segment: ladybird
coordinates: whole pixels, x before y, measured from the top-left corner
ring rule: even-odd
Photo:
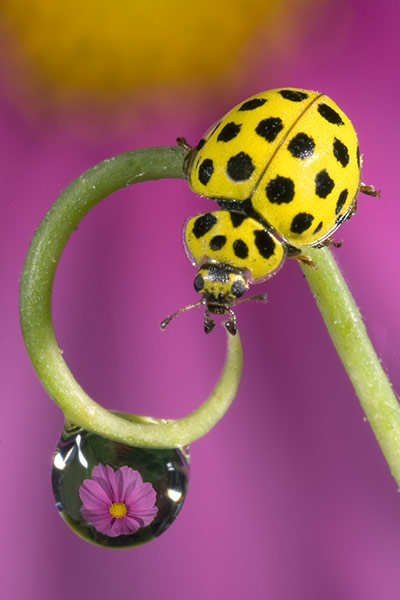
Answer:
[[[195,289],[204,296],[201,301],[179,311],[161,323],[163,329],[179,313],[200,304],[206,305],[205,328],[207,333],[214,327],[209,313],[231,315],[226,327],[233,334],[236,330],[236,321],[232,308],[251,283],[257,283],[271,277],[281,267],[286,256],[292,256],[313,266],[301,252],[308,246],[323,246],[332,243],[331,234],[356,212],[356,199],[359,191],[374,196],[380,195],[373,187],[361,184],[361,157],[356,133],[349,119],[331,99],[322,93],[294,88],[286,88],[262,92],[237,105],[206,133],[194,149],[181,137],[177,142],[189,149],[184,168],[189,186],[195,193],[215,200],[221,209],[188,220],[184,228],[184,241],[188,257],[199,269],[194,282]]]

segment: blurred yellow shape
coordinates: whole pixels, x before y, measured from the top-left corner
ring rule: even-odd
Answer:
[[[14,54],[28,66],[31,73],[67,95],[82,93],[118,94],[138,86],[169,82],[208,80],[217,78],[230,69],[252,35],[259,37],[261,31],[267,45],[278,40],[285,30],[282,23],[288,15],[286,30],[295,19],[293,13],[293,6],[308,4],[309,0],[226,0],[193,2],[176,0],[157,0],[138,2],[134,0],[93,1],[70,0],[66,2],[42,0],[3,0],[0,4],[0,20],[14,46]]]

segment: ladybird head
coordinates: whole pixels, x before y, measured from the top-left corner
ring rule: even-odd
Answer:
[[[241,299],[241,297],[248,288],[248,282],[246,276],[243,271],[221,263],[206,263],[199,268],[194,281],[194,287],[196,291],[203,295],[202,299],[198,302],[185,307],[162,321],[161,328],[164,330],[171,320],[183,312],[197,306],[205,306],[204,323],[204,329],[206,333],[210,333],[215,326],[215,322],[211,319],[210,314],[229,315],[229,319],[224,325],[232,335],[236,334],[236,317],[232,309],[233,305],[245,300],[255,299],[265,301],[265,294],[260,294],[254,297]]]
[[[208,263],[201,266],[196,275],[194,282],[194,287],[196,291],[202,294],[203,298],[202,302],[206,307],[204,318],[204,328],[206,333],[211,332],[216,323],[210,318],[210,314],[229,314],[230,318],[224,325],[233,336],[236,332],[236,317],[231,308],[234,303],[242,296],[248,287],[248,283],[243,271],[222,263]]]
[[[248,283],[243,271],[236,269],[224,264],[212,263],[202,265],[196,275],[194,282],[194,287],[196,291],[203,295],[204,301],[210,311],[215,314],[222,314],[231,306],[234,301],[242,296],[248,287]]]

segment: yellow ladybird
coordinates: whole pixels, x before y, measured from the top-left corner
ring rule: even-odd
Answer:
[[[356,132],[347,116],[329,97],[317,92],[292,88],[283,88],[259,93],[236,106],[203,137],[194,149],[189,147],[185,168],[189,186],[196,193],[216,200],[221,210],[190,219],[183,230],[189,257],[201,270],[201,279],[195,278],[195,289],[204,296],[200,304],[206,305],[205,329],[211,330],[209,313],[229,313],[228,331],[235,332],[235,318],[231,309],[238,296],[230,292],[233,270],[241,279],[245,290],[248,284],[264,280],[276,272],[286,255],[307,261],[301,254],[303,247],[329,244],[332,233],[356,212],[356,198],[359,191],[378,196],[372,187],[361,184],[361,160]],[[275,246],[273,255],[265,257],[256,243],[261,234]],[[214,272],[212,281],[203,274]],[[217,265],[219,276],[215,275]]]

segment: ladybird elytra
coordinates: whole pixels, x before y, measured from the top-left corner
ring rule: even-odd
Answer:
[[[357,136],[350,121],[339,107],[325,95],[303,89],[285,88],[260,93],[237,105],[210,132],[194,152],[188,171],[188,184],[194,192],[217,200],[224,199],[235,201],[239,211],[241,201],[250,200],[253,208],[284,241],[296,246],[316,245],[334,232],[350,211],[360,185],[360,163]]]

